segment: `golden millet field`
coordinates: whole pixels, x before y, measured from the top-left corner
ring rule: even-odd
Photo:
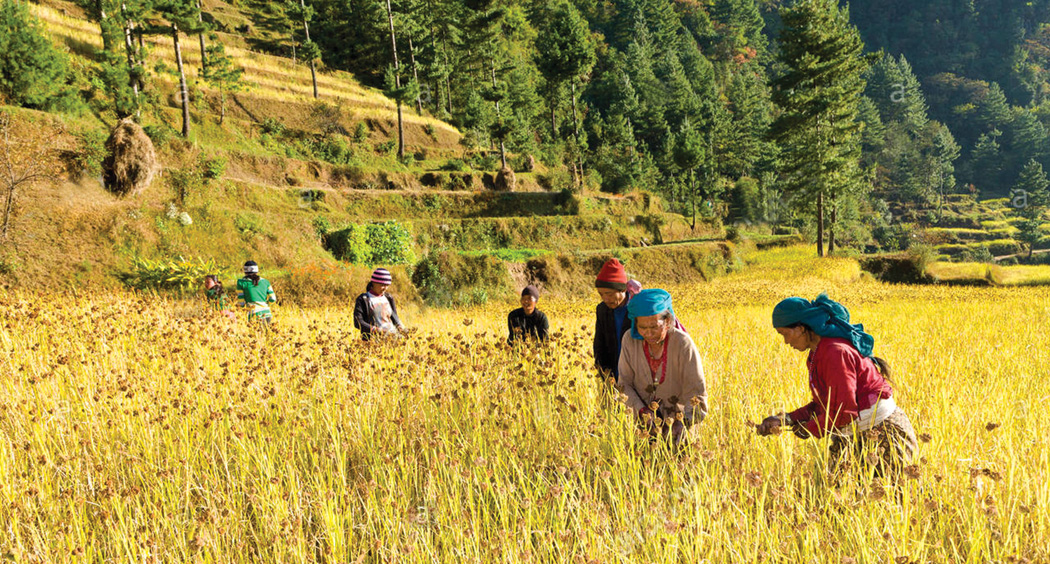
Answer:
[[[0,562],[461,562],[686,563],[709,562],[1050,562],[1050,290],[891,286],[864,279],[851,259],[808,260],[789,250],[761,254],[751,269],[699,286],[670,288],[679,314],[703,355],[711,412],[682,452],[638,438],[631,418],[589,368],[595,295],[540,301],[556,335],[549,347],[512,350],[503,345],[511,302],[458,311],[405,309],[401,317],[419,331],[395,346],[365,346],[352,328],[351,307],[303,310],[278,305],[276,332],[260,333],[205,311],[201,303],[119,293],[64,295],[0,290]],[[826,443],[791,436],[757,437],[747,422],[809,401],[804,355],[782,344],[769,322],[772,305],[791,294],[812,298],[825,289],[876,337],[875,352],[894,365],[896,397],[922,437],[917,461],[897,483],[873,478],[862,465],[832,477],[826,470]]]

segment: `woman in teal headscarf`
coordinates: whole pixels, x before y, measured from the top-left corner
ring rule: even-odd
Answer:
[[[675,317],[670,294],[660,288],[639,291],[628,303],[627,317],[631,325],[631,330],[623,335],[618,363],[618,387],[623,393],[623,400],[638,416],[642,425],[654,435],[667,434],[677,443],[685,439],[685,429],[703,420],[707,412],[707,394],[700,357],[696,346],[688,334],[675,327]]]
[[[852,449],[859,454],[872,447],[878,456],[877,466],[880,473],[888,469],[897,470],[911,461],[917,446],[915,434],[908,416],[896,405],[888,378],[892,375],[889,366],[883,359],[872,356],[874,340],[860,324],[851,325],[848,309],[822,294],[813,302],[797,297],[785,299],[775,306],[772,317],[773,325],[787,344],[800,351],[808,351],[807,364],[813,402],[790,413],[767,417],[756,429],[759,435],[777,434],[782,425],[790,426],[796,435],[802,438],[832,435],[831,453],[836,464]]]

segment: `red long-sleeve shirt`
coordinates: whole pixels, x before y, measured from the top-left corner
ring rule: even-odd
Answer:
[[[789,414],[792,420],[805,424],[805,428],[815,437],[821,437],[831,430],[849,425],[858,417],[859,411],[872,407],[880,399],[887,399],[892,396],[892,388],[877,369],[873,360],[863,356],[844,338],[823,338],[809,355],[807,362],[810,378],[809,382],[813,401]]]

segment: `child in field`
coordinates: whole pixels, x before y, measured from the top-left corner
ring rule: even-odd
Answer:
[[[406,330],[398,315],[394,298],[386,292],[392,284],[392,276],[386,268],[377,268],[373,273],[364,293],[358,296],[355,302],[354,313],[354,326],[361,330],[363,340],[368,340],[377,335],[395,337]]]
[[[243,268],[244,276],[237,281],[238,297],[241,307],[249,308],[249,319],[268,324],[272,322],[272,313],[269,304],[278,302],[275,293],[269,281],[260,277],[257,263],[250,260],[245,263]]]
[[[516,342],[537,339],[541,341],[548,341],[549,323],[545,314],[537,309],[537,305],[539,297],[539,289],[533,285],[528,285],[522,290],[520,301],[522,307],[514,310],[508,315],[508,324],[509,334],[508,341],[511,345]]]
[[[789,426],[799,438],[831,436],[832,464],[839,465],[853,452],[861,455],[867,448],[876,454],[876,469],[879,474],[899,471],[912,460],[917,446],[916,436],[909,418],[895,402],[888,378],[892,374],[886,361],[872,355],[874,338],[863,331],[863,326],[850,324],[849,311],[822,293],[814,302],[796,297],[785,299],[774,308],[772,317],[773,325],[783,338],[784,342],[799,351],[808,351],[807,361],[810,388],[813,399],[810,403],[790,413],[782,413],[768,417],[756,427],[759,435],[778,434],[781,426]]]
[[[204,287],[209,309],[216,311],[233,320],[237,319],[235,314],[227,308],[226,293],[221,281],[218,276],[213,274],[205,277]]]

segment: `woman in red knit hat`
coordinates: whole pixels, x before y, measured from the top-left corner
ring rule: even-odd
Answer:
[[[624,265],[614,257],[604,264],[597,277],[595,285],[601,299],[596,308],[596,322],[593,348],[596,366],[603,377],[618,376],[618,364],[623,334],[631,327],[627,319],[627,306],[631,295],[637,293],[641,286],[637,281],[629,280]]]

